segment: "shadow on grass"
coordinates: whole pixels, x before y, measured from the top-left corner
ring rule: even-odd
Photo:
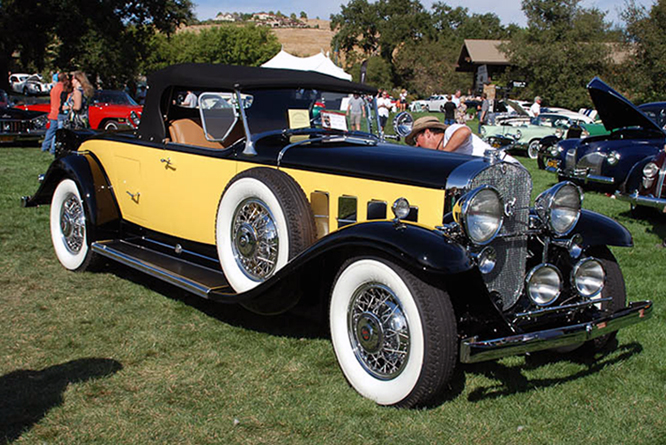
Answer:
[[[109,376],[122,369],[122,365],[115,360],[99,358],[84,358],[49,367],[40,371],[28,370],[17,370],[0,377],[0,445],[8,444],[19,438],[21,434],[38,422],[53,408],[63,404],[63,393],[69,384],[84,382],[88,380]]]
[[[237,304],[216,303],[188,292],[177,287],[120,264],[109,262],[101,269],[101,272],[109,273],[147,288],[168,298],[180,301],[226,324],[268,334],[292,338],[329,338],[327,321],[321,307],[306,308],[298,306],[284,314],[267,316],[254,313]]]
[[[599,372],[604,368],[624,361],[642,351],[642,346],[637,343],[631,343],[617,347],[617,343],[614,339],[604,350],[595,354],[585,347],[570,353],[562,354],[551,351],[547,351],[527,356],[524,364],[513,366],[506,366],[499,362],[493,362],[465,366],[467,372],[484,375],[490,379],[499,380],[498,384],[477,388],[470,393],[468,400],[473,402],[488,399],[494,399],[505,396],[532,391],[537,389],[549,387],[576,380]],[[563,362],[563,360],[583,366],[581,370],[572,374],[560,377],[539,379],[527,379],[521,371],[536,369],[552,363]]]
[[[632,211],[631,210],[621,213],[621,216],[628,218],[646,221],[652,224],[652,228],[647,230],[647,233],[651,233],[656,235],[661,239],[666,241],[666,215],[661,213],[657,209],[642,207],[638,207]]]

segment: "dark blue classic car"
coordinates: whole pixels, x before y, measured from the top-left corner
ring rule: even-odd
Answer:
[[[634,165],[646,158],[654,156],[663,148],[666,141],[666,133],[662,127],[643,111],[599,79],[595,77],[589,84],[587,88],[604,125],[610,134],[602,136],[563,140],[544,153],[544,162],[547,171],[557,174],[560,180],[568,179],[586,186],[609,192],[616,190],[623,184]]]

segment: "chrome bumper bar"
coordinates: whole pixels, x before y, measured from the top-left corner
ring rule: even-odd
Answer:
[[[464,339],[461,343],[460,352],[460,363],[475,363],[489,360],[493,360],[509,356],[572,345],[582,343],[643,321],[651,316],[653,305],[651,301],[631,302],[626,308],[625,308],[609,316],[592,321],[569,326],[487,340],[479,340],[475,338]]]
[[[637,193],[629,195],[623,194],[616,190],[615,197],[620,200],[629,202],[633,205],[637,205],[655,208],[660,210],[662,212],[666,212],[666,199],[638,195]]]
[[[615,183],[615,179],[611,177],[589,174],[586,169],[582,170],[575,170],[571,171],[563,170],[559,168],[550,166],[545,168],[546,171],[557,174],[559,176],[565,177],[571,179],[583,180],[585,183],[592,182],[605,184],[612,185]]]

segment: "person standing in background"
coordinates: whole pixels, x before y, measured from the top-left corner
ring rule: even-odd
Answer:
[[[450,125],[456,123],[455,115],[457,107],[455,103],[452,99],[450,95],[446,96],[447,101],[444,105],[444,110],[445,116],[444,125]]]
[[[534,118],[538,117],[540,113],[541,105],[541,101],[542,101],[540,96],[536,96],[534,99],[534,103],[532,105],[529,110],[530,112],[529,114]]]
[[[479,114],[478,131],[480,134],[482,125],[487,124],[488,118],[489,106],[489,102],[487,98],[487,93],[483,92],[481,98],[482,98],[482,102],[479,108]]]
[[[365,104],[364,100],[360,97],[358,93],[354,93],[352,98],[349,101],[347,109],[347,114],[349,118],[351,129],[357,131],[361,131],[361,122],[362,118],[365,118]]]
[[[53,153],[53,147],[55,134],[58,127],[58,117],[61,106],[61,94],[64,86],[63,81],[66,79],[67,75],[63,73],[59,73],[57,76],[57,81],[50,92],[50,110],[48,115],[49,127],[46,132],[42,145],[41,150]]]
[[[381,130],[383,133],[389,117],[391,105],[391,102],[388,96],[388,92],[384,90],[381,94],[381,97],[377,101],[377,107],[378,111],[377,111],[379,118]]]

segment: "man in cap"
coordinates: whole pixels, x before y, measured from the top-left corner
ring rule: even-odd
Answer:
[[[491,147],[478,137],[474,135],[469,127],[463,124],[458,124],[446,125],[440,122],[436,116],[426,116],[416,120],[410,133],[405,139],[408,144],[420,147],[464,154],[482,156],[486,149],[491,149]]]

